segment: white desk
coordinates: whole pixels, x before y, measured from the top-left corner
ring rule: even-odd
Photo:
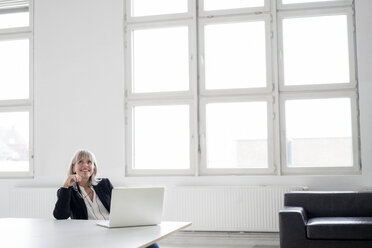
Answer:
[[[123,228],[114,228],[110,229],[96,225],[95,221],[85,220],[59,220],[37,219],[26,219],[6,218],[0,220],[0,247],[15,248],[44,248],[48,247],[59,248],[114,248],[118,247],[123,248],[142,248],[152,244],[174,233],[191,225],[191,222],[163,222],[159,225],[155,226],[150,226]]]

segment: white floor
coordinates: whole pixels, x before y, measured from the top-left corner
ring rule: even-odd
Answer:
[[[238,232],[200,232],[181,231],[170,236],[162,240],[158,243],[161,248],[279,248],[279,233],[260,233]]]

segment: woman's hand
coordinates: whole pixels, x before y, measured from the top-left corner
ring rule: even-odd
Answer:
[[[64,188],[68,188],[74,184],[75,183],[77,183],[81,181],[81,176],[80,176],[76,174],[68,176],[63,186]]]

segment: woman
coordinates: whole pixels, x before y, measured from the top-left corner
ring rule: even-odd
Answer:
[[[76,152],[69,167],[68,176],[63,186],[57,192],[57,196],[58,198],[54,209],[53,214],[56,219],[67,219],[71,217],[71,219],[102,220],[108,220],[109,216],[111,199],[111,195],[113,187],[108,178],[96,179],[97,171],[97,163],[94,155],[92,152],[85,150],[81,150]],[[158,248],[158,244],[153,244],[147,248]]]

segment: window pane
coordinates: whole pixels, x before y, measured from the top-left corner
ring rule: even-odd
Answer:
[[[207,168],[268,168],[268,154],[267,102],[239,102],[237,103],[211,103],[206,105],[206,126]]]
[[[137,30],[133,31],[133,92],[137,93],[152,92],[187,91],[189,88],[189,64],[188,27],[175,27],[141,30]]]
[[[29,112],[0,112],[0,172],[5,172],[28,171],[29,169]]]
[[[253,22],[249,22],[205,25],[205,84],[206,89],[230,89],[243,88],[266,87],[266,64],[265,25],[265,21],[257,21]]]
[[[166,105],[164,106],[136,106],[133,110],[133,125],[134,129],[133,136],[133,164],[135,169],[188,169],[190,166],[190,134],[189,105],[180,105],[170,106]]]
[[[229,1],[223,0],[204,0],[204,10],[207,11],[215,10],[232,9],[240,8],[259,7],[263,7],[264,5],[264,0],[227,0]]]
[[[160,15],[167,14],[184,13],[188,11],[188,0],[155,0],[157,1],[151,0],[132,0],[132,16],[137,17],[141,16]]]
[[[18,13],[14,13],[0,14],[0,29],[8,28],[25,27],[29,26],[29,13],[27,12],[20,12]]]
[[[286,134],[287,163],[289,167],[324,167],[341,166],[345,167],[353,165],[351,106],[351,102],[349,98],[340,98],[338,99],[322,99],[300,100],[289,100],[285,102]]]
[[[25,99],[29,97],[29,39],[23,39],[21,40],[12,40],[0,41],[0,100],[15,99]]]
[[[282,0],[282,3],[285,4],[290,4],[305,3],[311,3],[324,2],[328,2],[341,1],[339,0]]]
[[[339,83],[346,83],[350,82],[348,43],[347,15],[341,15],[337,16],[332,16],[312,17],[283,19],[283,45],[284,67],[284,85],[332,84]]]

